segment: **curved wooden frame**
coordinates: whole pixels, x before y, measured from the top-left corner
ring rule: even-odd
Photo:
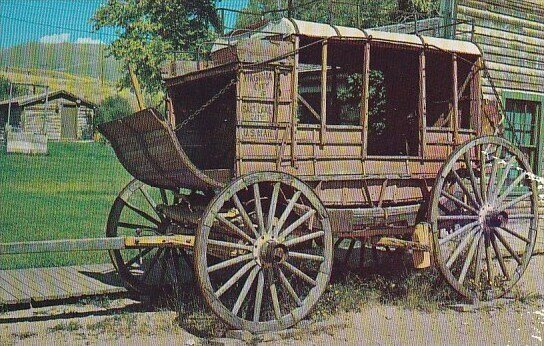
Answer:
[[[167,122],[161,119],[157,110],[153,108],[148,108],[125,118],[98,125],[98,129],[110,142],[119,160],[126,170],[135,178],[151,186],[169,189],[185,188],[200,189],[205,191],[221,187],[223,183],[212,178],[201,171],[193,164],[182,148],[174,132]]]

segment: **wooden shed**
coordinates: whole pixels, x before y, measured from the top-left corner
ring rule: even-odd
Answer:
[[[96,105],[64,90],[57,91],[15,98],[11,100],[11,107],[9,100],[0,101],[0,127],[4,128],[7,123],[9,114],[9,125],[22,131],[28,133],[43,134],[47,135],[48,140],[57,141],[63,140],[63,141],[86,140],[92,138],[92,124]]]
[[[444,21],[443,26],[450,29],[445,31],[446,37],[467,40],[471,40],[481,48],[492,82],[484,78],[483,89],[485,97],[495,99],[496,90],[506,114],[505,125],[505,137],[518,144],[525,153],[529,156],[535,172],[544,173],[544,121],[542,111],[544,104],[544,1],[540,0],[442,0],[441,14]]]

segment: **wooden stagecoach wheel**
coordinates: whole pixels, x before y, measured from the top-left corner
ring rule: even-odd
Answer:
[[[260,172],[241,177],[228,186],[214,198],[203,215],[195,239],[195,271],[200,287],[209,306],[222,320],[234,328],[257,332],[285,329],[295,324],[307,315],[324,292],[330,278],[332,262],[332,234],[327,212],[322,203],[310,187],[293,176],[276,172]]]
[[[152,236],[173,234],[174,227],[171,221],[160,212],[161,207],[175,203],[176,199],[171,191],[152,187],[137,180],[132,180],[118,195],[110,211],[105,234],[109,237],[128,236]],[[179,279],[181,261],[186,255],[182,249],[170,248],[147,247],[138,249],[110,250],[110,256],[118,273],[128,288],[145,295],[156,293],[157,289],[161,289]]]
[[[434,186],[429,212],[430,221],[434,237],[434,246],[435,260],[442,273],[453,288],[466,298],[474,300],[489,300],[503,296],[517,283],[528,265],[535,243],[538,220],[538,191],[527,159],[520,150],[504,139],[496,137],[480,137],[469,142],[456,149],[450,156],[440,171]]]

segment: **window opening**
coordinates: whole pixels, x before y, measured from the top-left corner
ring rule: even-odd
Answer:
[[[373,155],[400,156],[417,156],[419,149],[419,132],[418,109],[420,89],[419,80],[419,51],[388,45],[379,45],[375,44],[371,47],[369,95],[368,154]]]

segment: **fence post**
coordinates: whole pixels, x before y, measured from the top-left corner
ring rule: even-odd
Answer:
[[[13,84],[11,81],[10,83],[9,98],[8,109],[7,126],[10,126],[11,108],[13,93]]]

